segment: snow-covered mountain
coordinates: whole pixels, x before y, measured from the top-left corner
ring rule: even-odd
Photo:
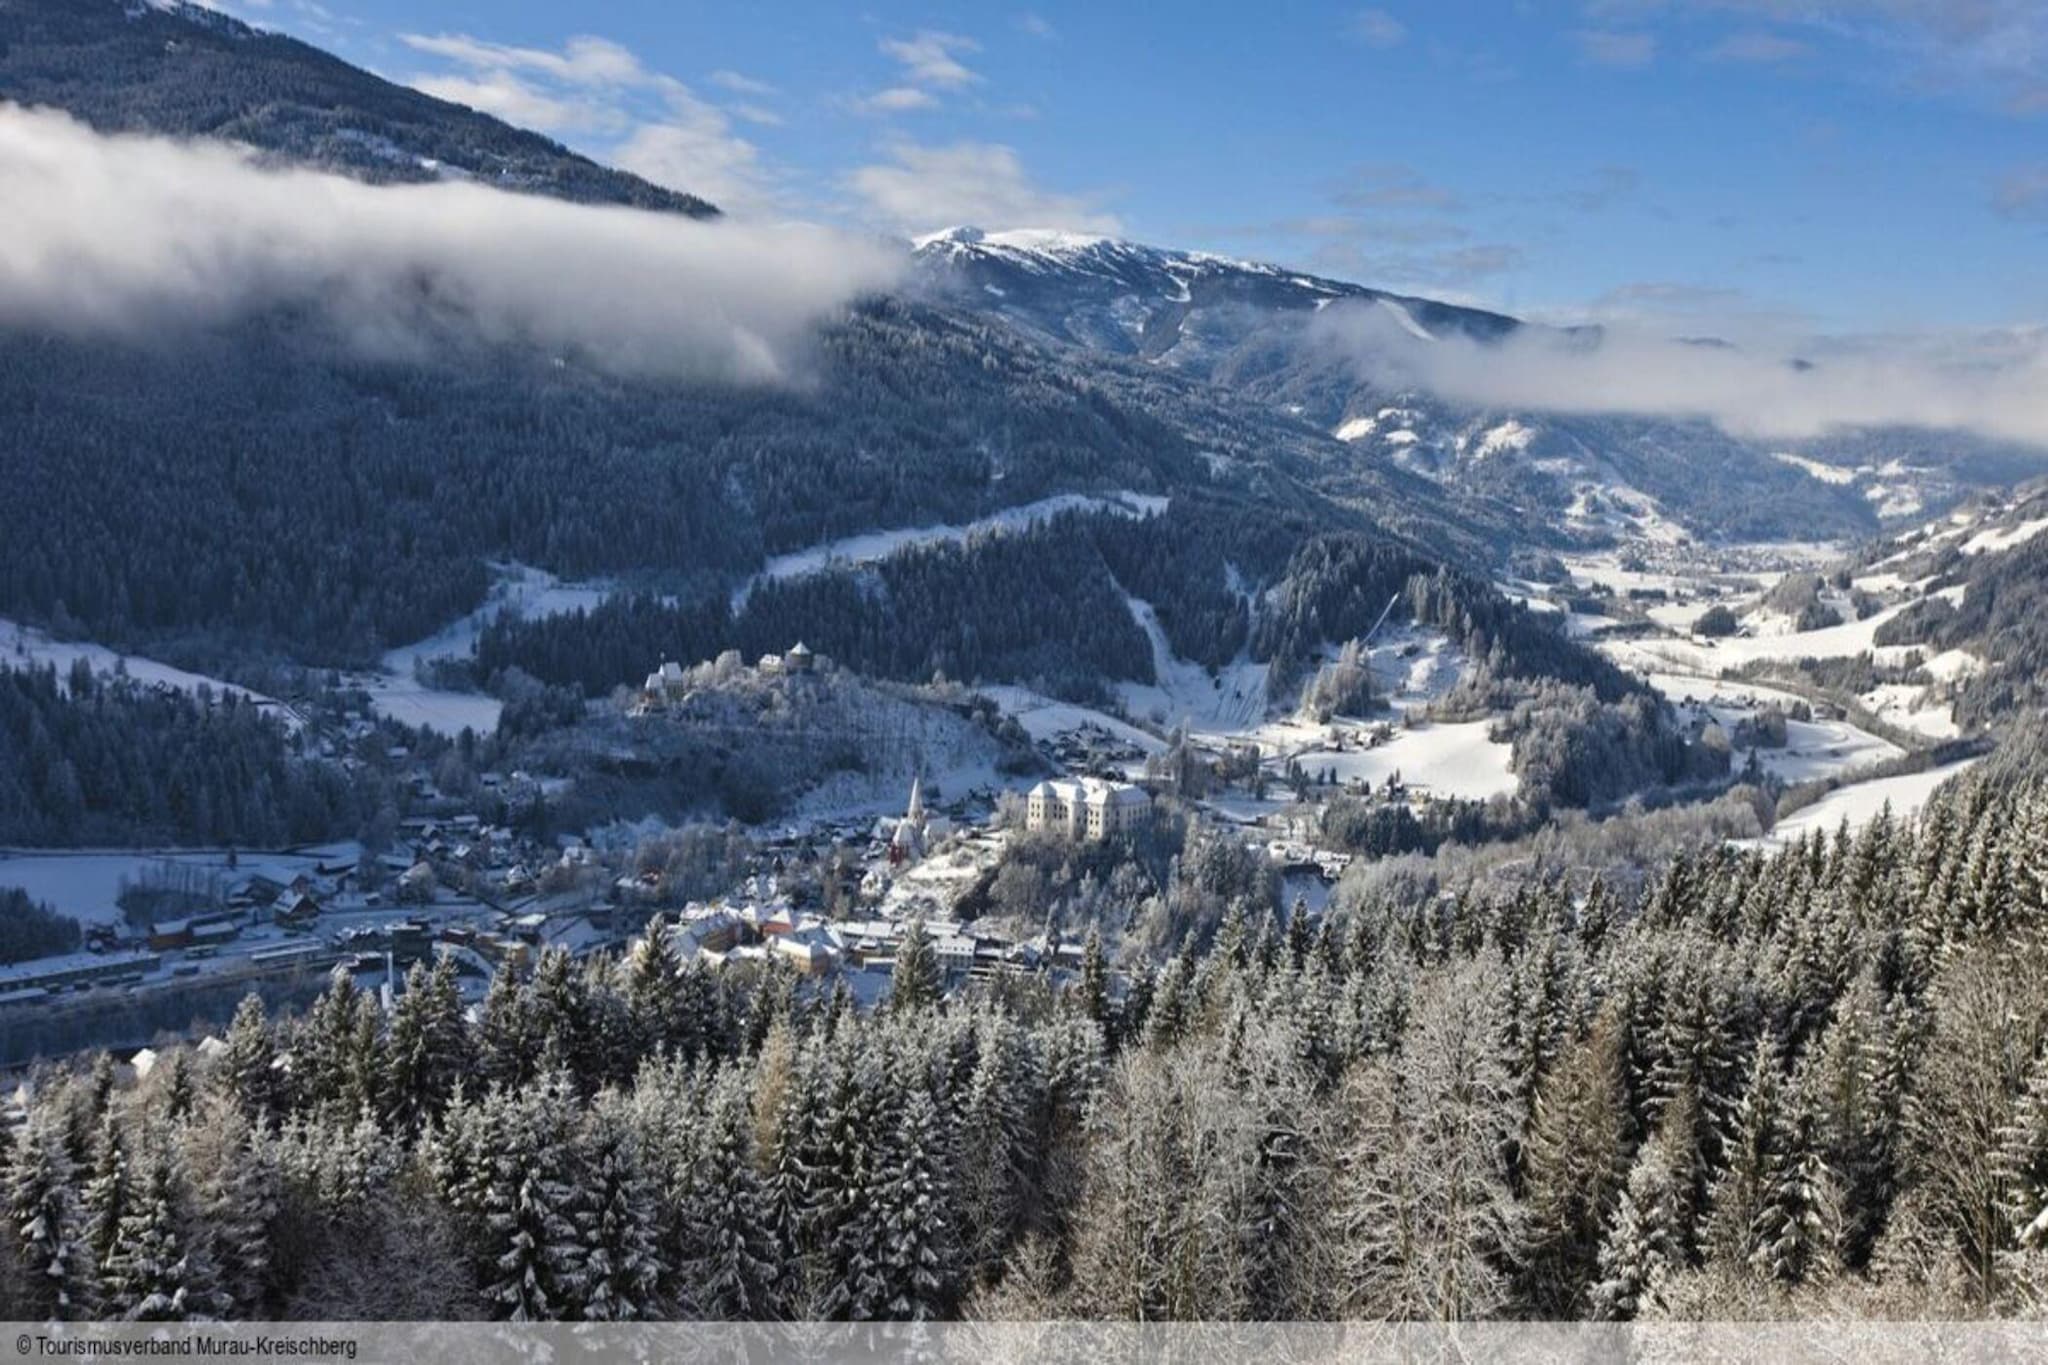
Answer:
[[[960,226],[915,240],[914,257],[929,289],[1049,340],[1159,365],[1260,400],[1346,444],[1362,464],[1400,469],[1520,509],[1532,518],[1591,538],[1634,535],[1750,538],[1854,536],[1877,530],[1886,506],[1853,481],[1829,481],[1702,420],[1493,410],[1446,402],[1335,339],[1336,332],[1363,330],[1386,339],[1388,352],[1455,342],[1490,346],[1536,326],[1509,316],[1207,253],[1169,249],[1108,237],[1042,230],[991,232]],[[1565,344],[1597,348],[1604,339],[1598,327],[1556,333]]]
[[[1222,360],[1276,321],[1301,322],[1339,299],[1374,305],[1419,339],[1454,333],[1494,340],[1524,325],[1514,318],[1202,252],[1173,250],[1105,236],[1027,229],[988,233],[973,227],[955,227],[914,240],[915,255],[932,280],[1025,327],[1054,338],[1112,352],[1157,359],[1198,371]]]

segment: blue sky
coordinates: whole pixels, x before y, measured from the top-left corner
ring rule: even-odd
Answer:
[[[907,233],[970,220],[982,226],[1068,226],[1282,262],[1365,282],[1562,318],[1638,319],[1697,334],[1923,332],[2036,325],[2048,318],[2048,5],[2041,0],[1504,0],[1449,4],[959,5],[553,3],[537,0],[243,0],[228,7],[382,72],[551,133],[571,145],[753,215],[823,219]]]

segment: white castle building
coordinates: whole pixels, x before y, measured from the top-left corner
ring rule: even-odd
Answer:
[[[1149,824],[1153,815],[1153,797],[1143,788],[1131,783],[1087,777],[1074,779],[1042,781],[1027,793],[1026,827],[1032,831],[1052,830],[1076,839],[1097,840],[1123,834]]]

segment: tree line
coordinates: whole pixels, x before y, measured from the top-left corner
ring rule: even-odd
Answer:
[[[471,1021],[451,963],[416,967],[388,1015],[343,974],[300,1020],[270,1019],[247,1003],[211,1061],[172,1049],[143,1084],[121,1090],[108,1063],[44,1074],[27,1123],[6,1145],[6,1289],[16,1316],[624,1319],[1051,1317],[1301,1319],[1944,1317],[2037,1312],[2048,1281],[2048,788],[1963,783],[1940,795],[1917,826],[1889,819],[1768,854],[1715,849],[1675,858],[1636,896],[1537,874],[1499,893],[1347,903],[1321,922],[1228,914],[1212,938],[1115,971],[1094,940],[1068,982],[1008,981],[948,994],[932,946],[914,926],[897,956],[889,1001],[870,1012],[775,969],[716,969],[678,955],[659,923],[623,957],[544,955],[528,980],[501,972]]]

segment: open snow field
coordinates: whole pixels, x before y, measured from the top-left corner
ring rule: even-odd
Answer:
[[[249,689],[138,656],[123,655],[98,644],[56,641],[38,629],[0,618],[0,667],[24,668],[54,666],[60,687],[68,686],[68,674],[75,663],[82,659],[96,675],[111,676],[122,672],[141,684],[193,694],[203,686],[218,694],[235,694],[278,716],[294,730],[302,723],[300,717],[283,703]]]
[[[1978,760],[1971,758],[1923,772],[1876,779],[1843,787],[1779,823],[1770,835],[1755,841],[1743,841],[1747,846],[1772,847],[1784,846],[1817,830],[1830,835],[1845,821],[1853,831],[1872,821],[1888,805],[1894,818],[1903,819],[1916,815],[1940,784],[1966,770]]]
[[[1452,724],[1426,724],[1414,729],[1399,728],[1390,741],[1373,748],[1310,749],[1294,755],[1311,776],[1334,768],[1339,782],[1360,781],[1383,787],[1389,774],[1399,773],[1406,785],[1438,796],[1477,799],[1514,793],[1519,780],[1509,769],[1511,746],[1490,738],[1491,720]]]
[[[482,736],[496,731],[503,704],[491,695],[428,688],[408,674],[382,673],[369,675],[351,675],[349,681],[369,693],[372,709],[379,715],[409,726],[426,728],[450,737],[458,736],[465,727]]]
[[[386,671],[410,677],[417,662],[468,658],[485,627],[502,616],[534,620],[598,606],[616,589],[614,584],[602,581],[566,582],[541,569],[515,563],[494,564],[492,568],[498,576],[484,604],[424,640],[387,652],[381,661]]]
[[[21,887],[32,898],[86,924],[121,924],[123,916],[116,902],[123,880],[140,881],[147,872],[167,865],[203,876],[216,876],[228,884],[259,873],[286,884],[301,873],[312,873],[317,863],[354,862],[360,855],[360,845],[344,842],[292,853],[239,852],[235,869],[227,867],[227,850],[177,849],[0,850],[0,886]]]
[[[418,682],[415,668],[422,663],[470,657],[484,628],[502,616],[533,619],[595,608],[614,591],[615,585],[604,581],[566,582],[543,570],[515,563],[492,565],[499,576],[484,605],[426,638],[384,654],[381,673],[352,675],[349,681],[367,691],[377,714],[410,726],[427,728],[452,737],[466,728],[482,735],[496,730],[503,704],[486,694],[433,689]]]
[[[1708,677],[1757,661],[1844,658],[1866,653],[1881,654],[1873,639],[1877,630],[1904,608],[1894,604],[1862,620],[1813,631],[1725,638],[1720,640],[1659,638],[1602,641],[1600,646],[1616,663],[1643,673],[1672,672]]]
[[[1161,752],[1167,747],[1163,740],[1118,718],[1087,707],[1054,699],[1021,686],[991,685],[976,689],[992,700],[1006,713],[1014,717],[1033,740],[1042,742],[1092,726],[1102,729],[1116,739],[1149,754]]]
[[[979,533],[1020,531],[1067,511],[1096,511],[1141,518],[1159,514],[1167,507],[1167,498],[1125,490],[1107,495],[1064,493],[1004,510],[964,524],[943,524],[867,532],[770,558],[759,572],[734,590],[733,610],[741,608],[754,586],[761,582],[792,578],[881,561],[907,547],[949,541],[959,543]]]
[[[1257,728],[1268,710],[1268,665],[1251,661],[1245,654],[1213,675],[1200,665],[1174,654],[1151,604],[1127,596],[1128,609],[1151,643],[1156,682],[1149,684],[1123,682],[1116,685],[1128,712],[1168,728],[1185,723],[1191,731],[1211,735],[1236,735]]]

